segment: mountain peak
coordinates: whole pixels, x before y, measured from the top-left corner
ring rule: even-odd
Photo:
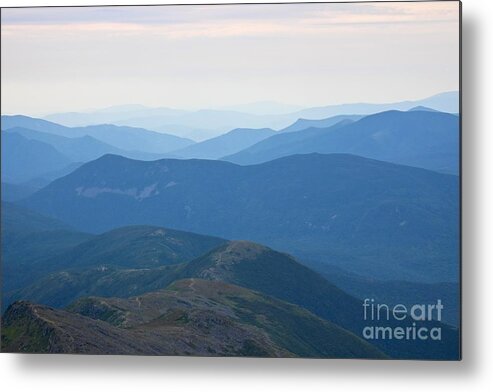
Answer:
[[[40,305],[35,305],[29,301],[21,300],[13,303],[9,306],[8,310],[5,314],[5,316],[10,315],[15,315],[16,317],[33,314],[35,313],[35,308]]]
[[[236,241],[231,241],[215,252],[215,257],[216,265],[223,265],[235,263],[247,260],[253,260],[259,257],[263,253],[271,251],[271,249],[256,243],[244,240],[238,240]]]
[[[101,157],[96,160],[99,161],[111,161],[115,160],[124,161],[130,161],[134,160],[117,154],[108,153],[101,156]]]
[[[408,110],[409,112],[416,111],[421,111],[434,112],[438,112],[437,110],[424,106],[417,106]]]

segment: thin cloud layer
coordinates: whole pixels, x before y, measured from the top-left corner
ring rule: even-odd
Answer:
[[[325,33],[339,29],[343,25],[350,29],[364,29],[371,25],[394,25],[399,28],[409,24],[420,25],[434,23],[457,23],[457,5],[452,2],[427,2],[420,4],[389,3],[381,4],[317,4],[261,5],[181,6],[100,7],[96,8],[79,7],[67,8],[5,9],[2,15],[2,35],[29,33],[35,31],[42,33],[56,33],[68,28],[72,32],[93,32],[110,31],[125,34],[151,34],[167,36],[173,38],[189,38],[199,36],[216,37],[239,36],[256,36],[276,34],[310,34]]]

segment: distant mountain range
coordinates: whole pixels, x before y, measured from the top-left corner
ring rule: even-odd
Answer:
[[[16,115],[18,116],[2,116],[2,130],[6,130],[18,127],[52,134],[71,138],[89,136],[120,149],[130,151],[138,150],[142,152],[155,153],[160,154],[181,148],[194,143],[194,142],[188,139],[162,133],[150,131],[146,129],[106,124],[71,128],[59,125],[51,122],[25,116]]]
[[[358,120],[365,116],[361,115],[339,115],[331,117],[317,120],[310,120],[301,118],[289,126],[285,128],[280,130],[279,133],[294,132],[304,130],[311,128],[326,128],[330,127],[339,123],[344,124],[350,123]]]
[[[417,106],[423,106],[443,112],[454,113],[459,113],[459,95],[457,91],[438,94],[421,100],[381,104],[368,104],[364,103],[356,104],[333,105],[302,109],[292,107],[293,111],[286,113],[289,106],[269,102],[250,105],[238,105],[221,109],[210,109],[194,111],[189,111],[165,108],[149,108],[138,105],[125,105],[122,109],[118,107],[81,113],[61,113],[49,115],[45,119],[69,126],[82,126],[106,123],[144,128],[160,132],[172,133],[179,136],[190,137],[201,141],[211,137],[218,136],[234,128],[262,128],[281,129],[286,127],[301,118],[314,120],[343,115],[366,115],[391,110],[408,110]]]
[[[235,129],[227,133],[189,146],[179,150],[174,151],[173,154],[181,158],[217,159],[227,155],[236,153],[276,134],[276,132],[270,129]]]
[[[54,147],[55,149],[73,162],[85,162],[99,158],[99,157],[108,153],[117,154],[124,154],[124,151],[100,141],[90,136],[74,137],[74,138],[55,135],[49,133],[31,130],[31,129],[15,127],[4,131],[7,134],[15,134],[20,135],[29,140],[34,140],[45,143]]]
[[[49,144],[26,138],[19,134],[2,132],[1,149],[2,162],[1,169],[2,181],[15,183],[27,181],[34,178],[48,175],[49,173],[62,170],[70,165],[71,160],[61,153]]]
[[[96,159],[106,154],[110,153],[142,160],[155,160],[169,155],[167,152],[195,143],[189,140],[141,129],[126,127],[119,127],[112,125],[102,125],[79,128],[70,128],[43,120],[22,116],[2,116],[2,181],[33,186],[32,182],[39,183],[43,186],[56,178],[67,174],[84,162]]]
[[[357,114],[366,115],[373,114],[385,111],[397,110],[402,111],[407,111],[413,108],[420,106],[446,113],[459,113],[459,91],[451,91],[438,94],[424,99],[413,101],[405,101],[393,103],[379,104],[370,104],[366,103],[348,104],[325,106],[305,109],[298,112],[300,118],[317,119],[329,117],[344,114]]]
[[[411,107],[408,112],[390,111],[367,116],[357,115],[341,115],[317,120],[297,119],[294,123],[278,132],[268,129],[235,129],[220,136],[197,143],[185,139],[137,128],[107,125],[70,128],[43,120],[22,116],[2,116],[3,132],[23,137],[6,136],[3,142],[6,159],[3,169],[3,182],[36,188],[40,188],[58,177],[68,174],[83,163],[97,158],[105,154],[113,154],[141,160],[155,160],[165,157],[211,159],[222,159],[241,164],[257,164],[288,155],[310,153],[350,153],[371,158],[450,173],[458,174],[459,120],[457,116],[439,112],[423,106]],[[9,160],[15,150],[18,162],[13,166]],[[109,114],[119,113],[115,108]],[[26,160],[31,155],[35,158]]]
[[[346,119],[329,126],[304,129],[296,132],[281,132],[235,154],[223,158],[227,160],[239,164],[256,164],[269,161],[281,157],[296,154],[317,153],[349,153],[374,159],[430,169],[448,173],[459,174],[459,118],[451,114],[429,111],[415,110],[406,112],[392,111],[375,114],[353,121]]]
[[[286,104],[273,101],[260,101],[246,104],[241,104],[218,107],[212,109],[219,110],[228,110],[251,114],[258,115],[274,115],[287,114],[302,110],[303,106]]]
[[[260,242],[291,253],[303,259],[325,262],[351,268],[353,272],[377,278],[412,280],[433,282],[458,280],[458,244],[458,177],[349,155],[334,154],[330,155],[310,154],[286,157],[259,165],[239,166],[226,162],[202,160],[163,160],[151,162],[136,161],[109,155],[86,164],[69,175],[59,179],[22,202],[26,206],[66,222],[83,231],[98,232],[126,225],[143,224],[168,227],[231,239],[239,238]]]

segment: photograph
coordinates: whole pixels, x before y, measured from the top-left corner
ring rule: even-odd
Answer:
[[[1,353],[167,356],[458,361],[462,360],[462,216],[462,36],[462,4],[458,1],[125,5],[1,7]]]

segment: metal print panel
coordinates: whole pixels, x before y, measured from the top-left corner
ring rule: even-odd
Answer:
[[[458,360],[460,354],[460,3],[455,1],[393,2],[147,6],[3,8],[1,15],[2,313],[1,346],[2,352],[92,354]]]

